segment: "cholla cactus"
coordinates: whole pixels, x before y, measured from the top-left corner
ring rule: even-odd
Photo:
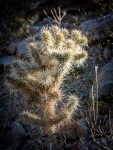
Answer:
[[[53,26],[51,27],[43,29],[40,34],[40,39],[36,40],[33,38],[29,38],[27,42],[29,47],[31,56],[29,61],[27,60],[19,60],[13,63],[10,69],[10,73],[6,77],[6,83],[13,92],[16,90],[20,91],[25,97],[26,102],[27,110],[22,113],[21,116],[26,121],[38,126],[44,127],[49,131],[53,131],[57,126],[67,119],[70,120],[73,113],[78,104],[78,99],[74,96],[70,96],[68,101],[65,105],[61,110],[61,112],[57,112],[56,107],[57,101],[61,101],[63,93],[60,88],[64,77],[68,72],[73,64],[75,63],[80,65],[86,60],[87,56],[87,52],[83,50],[82,46],[87,44],[87,40],[85,36],[81,32],[77,30],[69,31],[66,29],[60,28],[57,26]]]

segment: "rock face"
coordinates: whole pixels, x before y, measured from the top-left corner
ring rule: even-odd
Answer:
[[[100,70],[98,74],[98,78],[99,92],[99,98],[104,97],[102,96],[106,96],[113,92],[113,62],[109,62],[111,63],[108,63]],[[94,84],[94,98],[96,95],[96,89],[95,80],[93,86]],[[91,98],[91,90],[90,92],[90,100]]]
[[[98,18],[86,21],[82,23],[77,27],[84,32],[87,36],[89,40],[89,42],[91,42],[95,40],[100,40],[101,38],[101,40],[111,35],[111,33],[113,30],[113,13],[110,14],[99,18]]]

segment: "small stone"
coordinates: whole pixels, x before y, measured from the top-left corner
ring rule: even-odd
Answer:
[[[12,145],[16,143],[19,143],[22,137],[26,135],[26,132],[21,124],[17,122],[14,122],[11,129],[8,133],[7,138],[8,136],[8,142]]]
[[[16,56],[22,59],[28,59],[30,56],[30,54],[27,41],[23,40],[21,42],[20,40],[17,44]]]
[[[6,47],[6,52],[11,55],[13,55],[15,53],[17,45],[17,42],[11,42],[7,48]]]
[[[46,18],[44,18],[43,21],[43,23],[50,23],[52,21],[50,19]]]
[[[42,143],[42,141],[40,140],[38,140],[38,143]]]
[[[84,76],[83,81],[86,81],[86,77],[85,78]]]
[[[0,68],[1,68],[5,71],[9,66],[10,65],[14,62],[12,61],[15,61],[17,58],[14,56],[4,56],[6,57],[2,57],[0,60]]]
[[[34,35],[40,32],[40,30],[44,27],[42,26],[30,26],[29,31],[31,35]]]
[[[14,122],[12,126],[12,134],[15,135],[13,134],[18,134],[18,136],[21,135],[25,135],[26,133],[22,125],[18,122]]]

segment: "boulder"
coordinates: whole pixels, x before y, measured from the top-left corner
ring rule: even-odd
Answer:
[[[113,13],[110,14],[102,17],[101,17],[94,19],[89,20],[82,23],[78,26],[78,30],[79,28],[88,38],[90,44],[91,42],[97,40],[101,40],[108,37],[109,36],[110,36],[113,31]]]

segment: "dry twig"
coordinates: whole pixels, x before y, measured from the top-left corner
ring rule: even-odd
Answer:
[[[45,15],[51,20],[52,20],[60,26],[61,26],[61,22],[64,17],[66,14],[66,12],[61,10],[59,6],[58,9],[58,14],[55,8],[52,10],[51,9],[51,13],[53,17],[53,18],[49,16],[45,10],[44,11]]]

